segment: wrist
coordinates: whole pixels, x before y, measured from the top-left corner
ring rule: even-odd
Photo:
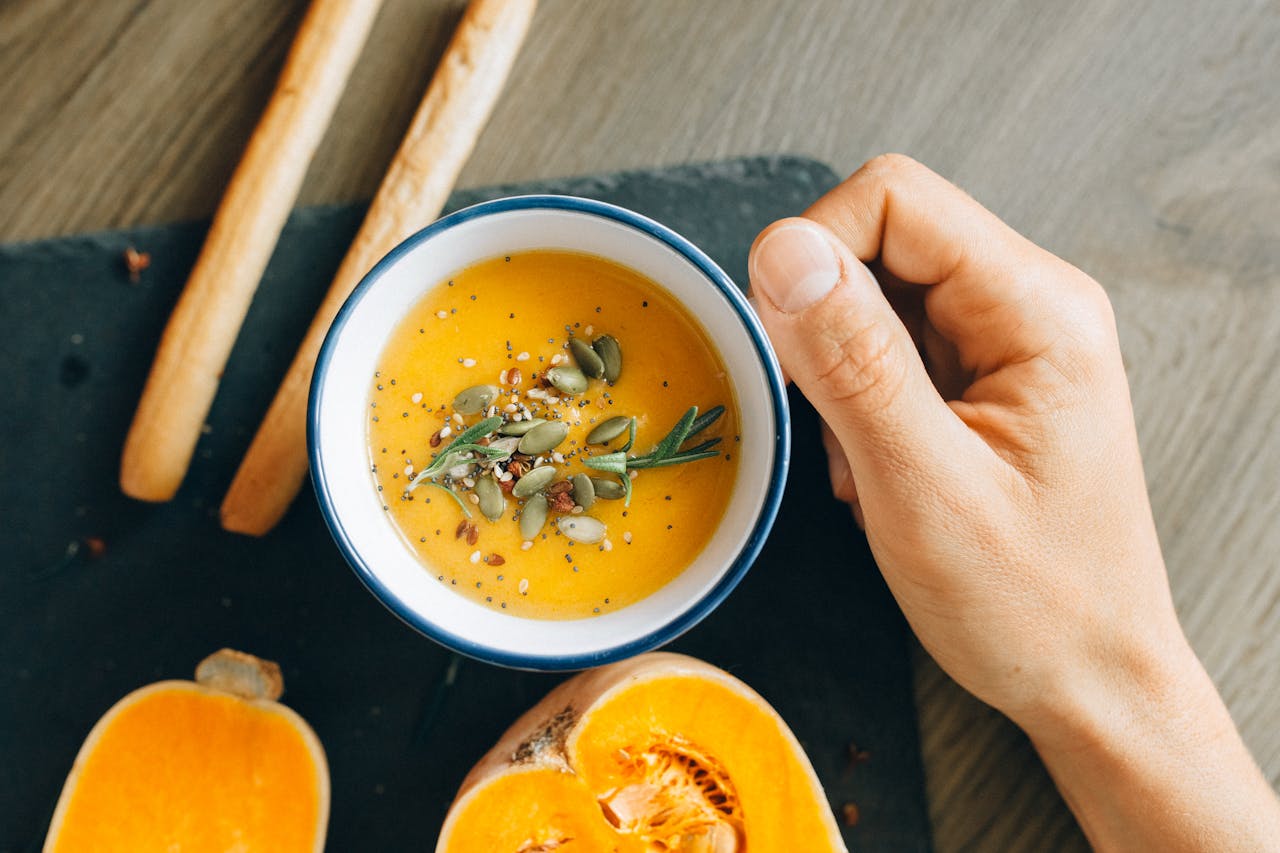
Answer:
[[[1229,850],[1263,850],[1280,838],[1280,805],[1241,740],[1228,711],[1179,629],[1161,641],[1136,644],[1114,653],[1111,666],[1095,670],[1061,690],[1040,708],[1031,725],[1024,727],[1094,849]]]
[[[1094,661],[1080,654],[1080,665],[1067,672],[1040,694],[1037,703],[1014,718],[1042,754],[1104,753],[1129,750],[1154,739],[1178,740],[1193,728],[1203,733],[1206,723],[1233,731],[1229,717],[1208,677],[1177,625],[1157,637],[1132,637],[1104,644]]]

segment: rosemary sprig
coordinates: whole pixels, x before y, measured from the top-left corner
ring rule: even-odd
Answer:
[[[681,450],[682,445],[714,423],[722,416],[725,410],[724,406],[716,406],[699,416],[698,407],[694,406],[687,410],[670,432],[648,454],[629,458],[628,453],[634,442],[636,422],[633,417],[629,430],[629,440],[623,448],[613,452],[592,457],[584,460],[584,466],[618,476],[626,493],[626,506],[630,503],[631,489],[629,469],[665,467],[719,456],[719,451],[712,449],[721,441],[720,437],[711,438],[693,447]]]
[[[429,465],[418,472],[406,487],[406,492],[410,492],[424,481],[433,480],[442,473],[466,461],[469,454],[474,454],[489,460],[498,460],[511,456],[508,451],[477,444],[478,440],[494,432],[504,422],[501,417],[495,416],[482,420],[458,434],[451,443],[441,450]]]

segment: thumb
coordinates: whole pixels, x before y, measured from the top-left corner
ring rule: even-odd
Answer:
[[[749,261],[751,285],[760,318],[775,347],[782,366],[828,424],[847,455],[860,492],[918,490],[923,482],[937,482],[938,473],[953,466],[956,442],[963,442],[967,430],[935,390],[910,335],[885,297],[873,275],[833,233],[820,224],[802,217],[777,221],[757,236]]]

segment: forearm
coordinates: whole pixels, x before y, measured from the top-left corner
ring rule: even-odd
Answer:
[[[1280,851],[1280,803],[1246,749],[1222,701],[1200,663],[1183,640],[1180,653],[1146,661],[1132,681],[1093,686],[1061,713],[1056,723],[1030,735],[1056,783],[1096,850],[1225,851]]]

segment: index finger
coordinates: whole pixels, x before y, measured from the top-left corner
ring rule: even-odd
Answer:
[[[804,215],[832,229],[864,262],[879,258],[885,268],[903,281],[932,285],[925,299],[926,311],[935,328],[957,347],[964,366],[980,376],[1005,364],[1038,356],[1055,344],[1080,318],[1081,294],[1098,287],[1078,270],[1026,239],[964,192],[923,165],[903,155],[890,154],[875,158],[811,206]]]

